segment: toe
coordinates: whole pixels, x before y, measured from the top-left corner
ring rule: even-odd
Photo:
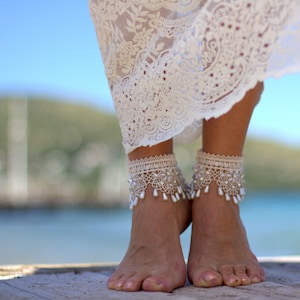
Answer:
[[[114,289],[115,287],[116,281],[113,279],[109,279],[107,282],[107,287],[110,289]]]
[[[141,290],[143,281],[146,277],[146,275],[145,274],[137,273],[135,274],[129,278],[127,280],[124,284],[123,286],[123,290],[128,292],[132,292]]]
[[[235,275],[233,267],[229,265],[224,265],[219,268],[219,271],[223,279],[223,281],[224,285],[233,287],[241,285],[241,281],[239,277]]]
[[[107,283],[108,287],[110,289],[121,291],[124,290],[124,286],[130,279],[132,277],[136,274],[134,273],[130,272],[126,274],[121,274],[117,273],[112,275],[110,279],[109,277],[108,284]]]
[[[191,280],[194,286],[199,287],[212,287],[221,286],[223,282],[221,275],[217,272],[213,270],[210,268],[201,268],[203,269],[199,269],[196,276],[191,276]]]
[[[126,279],[122,277],[122,279],[121,277],[118,281],[117,280],[113,289],[120,291],[123,291],[124,284],[126,283]]]
[[[115,289],[117,283],[120,279],[122,276],[122,274],[120,274],[114,273],[114,275],[113,273],[109,279],[108,279],[107,283],[107,287],[110,289]]]
[[[234,267],[234,274],[239,278],[241,285],[248,285],[252,282],[251,281],[246,272],[246,267],[243,265],[238,265]]]
[[[180,287],[173,283],[168,279],[162,276],[156,276],[154,275],[145,279],[142,285],[143,290],[148,291],[153,291],[168,292],[172,292],[175,288]]]
[[[260,266],[255,265],[253,266],[248,267],[247,273],[251,283],[259,283],[265,281],[265,274],[263,268]]]
[[[125,283],[125,281],[121,279],[117,280],[119,281],[116,281],[114,285],[111,289],[119,291],[122,291],[123,289],[123,287]]]

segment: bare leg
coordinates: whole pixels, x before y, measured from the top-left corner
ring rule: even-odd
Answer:
[[[125,256],[118,268],[108,281],[108,287],[111,289],[127,291],[136,291],[142,289],[149,291],[159,291],[170,292],[179,287],[184,286],[186,279],[186,269],[179,238],[181,232],[184,231],[190,222],[191,216],[191,201],[179,201],[175,203],[170,200],[164,202],[161,195],[157,198],[153,199],[153,188],[148,186],[145,199],[139,201],[138,205],[133,209],[131,237],[129,247]],[[129,159],[134,160],[147,157],[164,154],[171,154],[173,151],[172,139],[152,147],[145,147],[139,148],[129,154]]]
[[[188,265],[188,275],[191,282],[196,286],[209,287],[223,285],[231,286],[246,285],[252,283],[257,283],[264,280],[264,272],[258,263],[256,258],[251,251],[247,239],[245,230],[239,215],[239,207],[231,201],[227,203],[217,192],[217,186],[212,182],[210,190],[208,194],[201,194],[200,199],[196,198],[193,202],[193,219],[192,239]],[[249,122],[254,108],[260,97],[264,85],[260,82],[256,87],[248,92],[242,101],[237,104],[226,114],[217,119],[212,119],[205,122],[203,130],[203,151],[211,154],[230,155],[238,156],[242,155],[244,143]]]

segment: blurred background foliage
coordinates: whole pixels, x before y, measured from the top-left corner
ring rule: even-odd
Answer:
[[[114,206],[127,204],[128,195],[126,157],[122,147],[120,130],[115,114],[94,107],[67,101],[56,101],[52,99],[30,98],[27,105],[27,118],[28,122],[27,139],[28,193],[25,205],[38,206],[54,206],[75,204],[82,205]],[[267,190],[300,189],[300,148],[293,148],[269,141],[248,138],[245,147],[245,162],[247,186],[247,190]],[[9,150],[8,129],[11,101],[25,101],[22,99],[1,98],[0,103],[0,206],[9,206],[14,205],[13,200],[7,187],[8,161]],[[201,146],[198,140],[188,145],[176,145],[175,150],[179,164],[187,178],[190,179],[197,149]]]

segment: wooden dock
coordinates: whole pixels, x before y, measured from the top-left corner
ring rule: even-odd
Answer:
[[[258,284],[234,288],[226,287],[208,288],[196,288],[187,283],[185,287],[176,290],[172,293],[151,293],[142,291],[133,293],[113,291],[106,289],[106,283],[108,276],[112,273],[117,264],[44,265],[0,266],[0,300],[40,300],[44,299],[53,300],[77,299],[84,300],[105,299],[109,300],[128,299],[133,300],[164,299],[185,300],[208,299],[251,299],[263,300],[300,299],[300,257],[280,257],[278,258],[261,258],[260,260],[266,272],[266,282]]]

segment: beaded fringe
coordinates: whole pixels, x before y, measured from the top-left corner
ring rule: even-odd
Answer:
[[[181,172],[177,164],[174,154],[169,154],[167,155],[163,155],[139,159],[128,162],[129,177],[128,181],[130,185],[129,189],[130,193],[130,209],[133,209],[138,203],[138,199],[145,199],[145,192],[148,185],[151,185],[153,189],[153,195],[156,199],[161,192],[164,200],[171,198],[174,203],[182,199],[190,199],[189,188],[183,177]]]
[[[243,157],[235,156],[218,155],[206,153],[199,150],[197,154],[197,162],[194,168],[194,173],[191,186],[191,198],[200,197],[201,192],[203,189],[205,194],[209,192],[211,182],[215,181],[218,187],[218,192],[219,196],[224,196],[227,201],[233,200],[236,205],[243,200],[245,194],[244,183],[245,183],[244,178]]]

